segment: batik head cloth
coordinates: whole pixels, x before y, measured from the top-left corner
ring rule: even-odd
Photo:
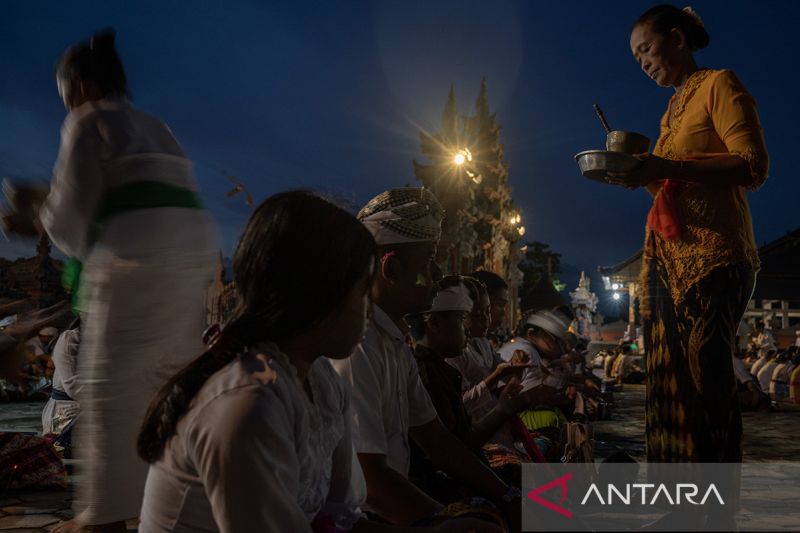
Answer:
[[[424,188],[405,187],[388,190],[373,198],[358,214],[358,218],[373,235],[378,245],[386,245],[419,242],[435,242],[439,240],[441,232],[441,223],[444,216],[444,210],[432,192]]]

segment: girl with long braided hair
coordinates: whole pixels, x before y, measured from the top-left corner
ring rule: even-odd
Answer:
[[[171,378],[153,399],[138,438],[139,455],[151,465],[146,487],[139,531],[144,533],[174,531],[343,531],[358,526],[359,531],[371,529],[360,510],[367,492],[351,439],[348,390],[325,356],[336,359],[347,358],[363,337],[376,252],[374,237],[352,214],[309,192],[284,192],[268,198],[254,211],[234,254],[234,280],[238,302],[236,310],[209,350]],[[472,518],[448,523],[446,531],[476,530],[493,531],[492,526],[474,527]]]

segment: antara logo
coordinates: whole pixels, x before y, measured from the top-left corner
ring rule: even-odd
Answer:
[[[625,484],[622,490],[614,484],[608,484],[605,499],[596,483],[591,483],[581,501],[582,506],[592,502],[592,497],[601,505],[609,505],[616,504],[631,505],[638,491],[640,498],[635,498],[640,501],[642,505],[654,505],[667,502],[671,505],[680,505],[683,501],[695,505],[704,505],[712,495],[721,505],[725,505],[724,501],[715,485],[710,484],[699,502],[695,500],[701,490],[696,484],[686,483],[677,483],[672,493],[664,483],[658,485],[646,483]],[[563,507],[567,497],[568,488],[567,484],[573,477],[573,473],[568,473],[530,491],[527,496],[530,500],[567,518],[573,518],[573,512]],[[557,504],[542,498],[541,494],[559,486],[561,490],[560,500]],[[653,495],[648,500],[648,494]]]
[[[694,500],[700,491],[699,487],[695,484],[687,483],[677,483],[674,490],[671,494],[665,484],[625,484],[622,492],[616,485],[608,484],[606,497],[605,501],[596,484],[592,482],[580,504],[584,506],[593,494],[600,505],[613,505],[615,496],[620,504],[631,505],[632,495],[639,491],[642,505],[655,505],[659,502],[659,498],[663,498],[662,504],[667,502],[671,505],[680,505],[683,501],[695,505],[704,505],[712,493],[721,505],[725,504],[719,492],[713,483],[708,486],[700,502]],[[648,489],[655,489],[652,498],[648,501]]]
[[[559,503],[563,504],[567,496],[567,482],[573,478],[572,472],[565,475],[535,489],[528,493],[528,498],[538,504],[543,506],[568,518],[573,518],[573,513],[567,509],[563,508],[561,505],[557,505],[540,497],[540,494],[558,486],[561,486],[561,498]]]

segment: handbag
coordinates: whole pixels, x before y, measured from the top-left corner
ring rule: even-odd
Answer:
[[[591,426],[587,423],[571,421],[565,424],[563,431],[564,452],[561,458],[561,463],[594,463],[593,434]]]

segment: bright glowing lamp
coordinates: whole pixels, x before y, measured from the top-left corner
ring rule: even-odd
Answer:
[[[463,165],[466,161],[466,157],[463,152],[460,152],[456,153],[453,160],[456,165]]]
[[[614,292],[612,298],[616,301],[620,300],[621,297],[619,293],[618,292]]]

